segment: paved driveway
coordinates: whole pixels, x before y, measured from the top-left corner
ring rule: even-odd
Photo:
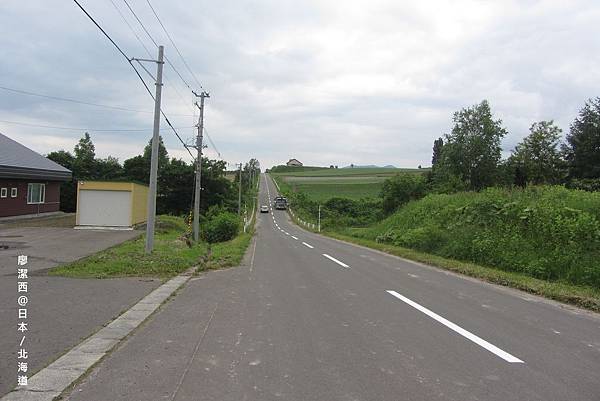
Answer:
[[[70,228],[48,227],[32,227],[3,229],[0,225],[0,275],[6,272],[15,273],[17,255],[22,254],[28,255],[29,265],[29,271],[47,269],[62,264],[76,260],[141,235],[141,231],[130,231],[78,230]]]
[[[15,386],[17,373],[17,352],[21,334],[17,330],[17,299],[18,295],[16,270],[18,254],[28,255],[28,270],[33,273],[29,278],[28,330],[25,344],[29,352],[29,375],[43,367],[132,305],[160,284],[161,280],[132,278],[112,279],[76,279],[46,276],[44,272],[49,268],[84,257],[137,236],[139,231],[112,231],[76,230],[69,228],[44,227],[38,228],[5,228],[0,228],[0,395],[7,393]]]

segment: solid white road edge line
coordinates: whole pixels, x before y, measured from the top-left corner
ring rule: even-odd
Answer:
[[[305,242],[302,242],[302,244],[311,249],[315,248],[311,245]]]
[[[349,268],[350,267],[346,264],[327,254],[322,254],[323,256],[340,265],[345,268]]]
[[[253,248],[252,259],[251,257],[250,272],[252,272],[253,271],[255,255],[256,250],[256,246],[258,241],[255,239]]]
[[[525,362],[495,346],[470,332],[451,322],[430,310],[392,290],[387,290],[388,293],[423,313],[461,335],[510,363],[523,363]]]

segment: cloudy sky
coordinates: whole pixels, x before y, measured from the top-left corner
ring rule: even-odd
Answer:
[[[197,79],[210,94],[205,113],[205,128],[224,159],[233,163],[257,157],[265,168],[294,157],[309,165],[388,164],[404,167],[430,164],[432,140],[451,130],[453,112],[488,98],[496,117],[501,118],[510,133],[502,145],[508,152],[525,134],[533,121],[553,118],[565,132],[587,98],[600,96],[600,44],[597,27],[600,20],[599,1],[523,1],[266,0],[260,1],[150,0]],[[0,77],[1,87],[137,110],[123,111],[34,97],[0,89],[0,132],[43,154],[58,149],[71,150],[85,129],[90,131],[99,157],[116,156],[122,161],[140,153],[151,135],[153,102],[126,61],[72,1],[4,0],[0,1],[0,35],[3,44]],[[122,0],[79,0],[130,57],[149,58],[135,34],[153,54],[156,49]],[[191,93],[170,65],[165,65],[163,108],[186,141],[192,138],[197,117]],[[144,0],[126,0],[184,78],[194,89],[199,89]],[[164,122],[160,128],[171,156],[191,159]],[[214,147],[209,142],[208,156],[217,157]]]

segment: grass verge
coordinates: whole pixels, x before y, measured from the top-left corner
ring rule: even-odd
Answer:
[[[250,215],[250,220],[247,232],[239,233],[236,237],[229,241],[209,245],[208,255],[206,263],[198,266],[197,272],[213,269],[220,269],[230,267],[239,266],[251,241],[255,231],[256,218],[258,210],[254,209],[254,214]],[[255,207],[258,208],[258,199]]]
[[[198,271],[201,271],[213,269],[220,269],[229,267],[238,266],[241,262],[253,236],[253,231],[240,234],[232,240],[220,243],[211,244],[209,254],[208,260],[206,263],[199,266]]]
[[[474,264],[445,258],[393,245],[378,243],[368,239],[358,238],[347,235],[328,231],[322,233],[328,236],[378,250],[404,258],[441,268],[461,274],[477,278],[490,283],[497,284],[518,289],[522,291],[594,311],[600,312],[600,290],[589,287],[577,286],[559,282],[551,282],[534,278],[514,272],[508,272]]]
[[[149,255],[144,254],[145,236],[141,236],[77,261],[51,269],[48,275],[81,278],[103,278],[137,276],[169,277],[178,274],[195,265],[201,263],[207,252],[207,246],[204,242],[188,246],[182,236],[187,229],[182,218],[170,216],[158,216],[155,234],[154,251]]]

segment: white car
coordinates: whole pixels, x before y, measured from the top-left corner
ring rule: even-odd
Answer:
[[[262,207],[261,205],[260,212],[263,213],[269,213],[269,207],[267,205],[263,205]]]

